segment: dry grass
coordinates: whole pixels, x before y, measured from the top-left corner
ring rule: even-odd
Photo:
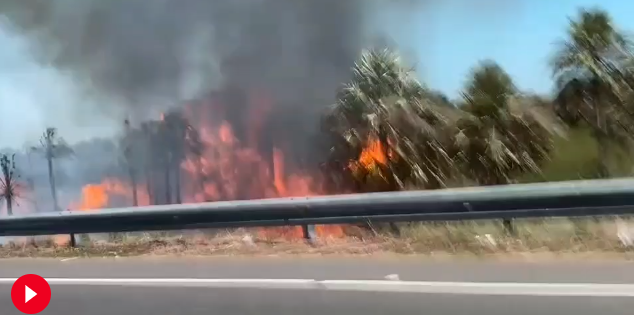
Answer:
[[[409,223],[400,226],[401,236],[380,232],[384,229],[369,229],[349,226],[345,228],[346,237],[323,237],[311,245],[301,240],[272,236],[264,237],[256,230],[242,229],[217,233],[204,232],[187,234],[162,232],[142,233],[135,236],[127,234],[110,235],[109,241],[95,239],[82,242],[78,248],[70,248],[53,238],[13,241],[0,248],[0,257],[60,257],[83,256],[99,257],[108,256],[169,255],[323,255],[420,254],[432,256],[451,255],[485,257],[495,255],[554,255],[583,254],[633,260],[633,217],[595,219],[560,219],[518,220],[514,222],[515,234],[510,236],[497,221],[435,223]]]

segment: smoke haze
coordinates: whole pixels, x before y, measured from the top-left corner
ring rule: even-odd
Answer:
[[[0,147],[18,147],[25,141],[35,141],[45,126],[55,126],[70,143],[96,136],[109,136],[118,130],[125,116],[138,121],[149,117],[156,118],[159,112],[210,91],[227,87],[266,89],[276,96],[274,112],[284,113],[281,123],[294,122],[296,128],[307,129],[322,105],[331,103],[336,87],[348,77],[348,70],[362,48],[378,37],[393,38],[412,56],[421,55],[407,44],[414,36],[425,43],[434,39],[428,33],[435,33],[434,23],[438,10],[444,8],[480,16],[487,12],[497,15],[508,8],[511,2],[487,1],[477,4],[456,0],[441,2],[422,0],[300,0],[294,1],[272,0],[218,1],[194,0],[81,0],[0,0],[0,42],[4,50],[0,53],[0,117],[19,115],[20,119],[4,120],[0,132]],[[430,29],[413,28],[413,20],[429,18]]]
[[[282,119],[281,123],[294,121],[297,128],[306,129],[308,120],[314,119],[322,104],[330,103],[339,84],[347,78],[349,68],[367,39],[378,33],[377,28],[366,28],[364,19],[376,11],[398,11],[413,4],[408,1],[368,5],[362,0],[287,1],[275,0],[225,1],[183,0],[74,1],[70,0],[42,1],[0,0],[0,13],[6,18],[0,26],[0,41],[4,48],[0,64],[1,116],[21,116],[20,122],[2,126],[0,140],[3,146],[17,146],[28,140],[33,142],[46,126],[58,126],[61,135],[71,142],[95,135],[108,135],[119,129],[123,118],[129,116],[138,121],[157,116],[159,112],[215,89],[231,86],[241,89],[264,89],[276,96],[274,111],[292,118]],[[11,137],[6,136],[9,130],[13,131]]]

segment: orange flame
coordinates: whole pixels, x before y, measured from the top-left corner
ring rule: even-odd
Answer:
[[[349,162],[349,168],[354,172],[361,168],[367,172],[369,172],[379,166],[383,166],[387,165],[388,161],[395,158],[393,152],[389,150],[387,154],[384,146],[379,139],[372,137],[368,139],[367,144],[362,150],[357,159]]]
[[[363,149],[360,155],[359,160],[360,164],[367,168],[379,164],[386,165],[388,161],[388,157],[384,154],[384,148],[381,142],[377,139],[370,139],[368,146]]]
[[[107,178],[98,184],[88,184],[83,187],[80,201],[71,203],[69,207],[72,210],[97,210],[111,206],[110,202],[114,198],[124,199],[124,203],[128,205],[132,204],[132,189],[130,185],[113,178]],[[138,201],[139,205],[149,205],[149,198],[143,187],[139,186],[137,189]]]

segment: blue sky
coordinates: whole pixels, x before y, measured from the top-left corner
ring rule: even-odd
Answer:
[[[620,29],[633,32],[633,3],[628,0],[607,0],[601,1],[579,0],[475,0],[466,8],[465,3],[472,0],[451,0],[430,10],[421,10],[414,22],[412,34],[400,34],[398,41],[403,43],[403,39],[408,38],[410,47],[417,52],[417,71],[430,87],[441,90],[451,97],[456,97],[465,81],[469,71],[480,59],[494,59],[511,75],[520,88],[541,93],[551,93],[552,83],[547,65],[548,59],[553,50],[553,43],[563,37],[568,23],[567,16],[575,16],[578,7],[598,6],[608,11]],[[478,7],[475,2],[484,3],[487,7]]]

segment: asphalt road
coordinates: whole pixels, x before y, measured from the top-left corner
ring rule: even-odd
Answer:
[[[481,262],[470,261],[460,262],[432,261],[419,258],[334,258],[330,257],[301,259],[268,257],[220,258],[200,257],[154,258],[141,258],[39,259],[0,259],[0,278],[15,277],[34,272],[44,277],[105,278],[251,278],[289,279],[293,278],[379,280],[390,274],[398,274],[401,280],[414,281],[512,282],[575,283],[633,283],[634,275],[633,262],[619,261],[564,261],[556,263],[550,262]]]
[[[408,293],[379,293],[277,290],[237,289],[159,288],[155,287],[75,286],[53,287],[52,299],[47,309],[40,314],[49,315],[67,315],[71,314],[94,315],[130,314],[141,315],[207,315],[211,314],[226,315],[327,315],[387,315],[415,314],[438,315],[459,314],[482,315],[536,315],[540,314],[579,315],[625,315],[633,313],[633,298],[597,298],[575,297],[571,298],[518,296],[507,297],[466,295],[424,295]],[[11,305],[10,295],[10,286],[0,286],[0,312],[4,315],[17,315],[22,314]]]
[[[183,258],[179,259],[81,259],[63,261],[57,260],[0,260],[0,314],[7,315],[21,314],[13,306],[10,299],[11,279],[27,273],[35,273],[52,280],[52,301],[43,314],[59,315],[78,314],[94,315],[131,314],[139,315],[236,314],[282,315],[287,314],[345,314],[349,315],[392,314],[445,314],[495,315],[499,314],[624,315],[633,313],[633,263],[605,262],[523,263],[467,262],[463,263],[429,262],[419,260],[333,259],[208,259]],[[371,281],[384,279],[388,274],[397,274],[400,281]],[[214,281],[221,279],[228,282],[193,282],[192,278]],[[624,295],[625,290],[613,287],[629,287],[631,293]],[[167,282],[151,282],[157,279],[172,278]],[[298,283],[282,279],[306,279]],[[394,288],[407,287],[403,292],[395,292]],[[368,291],[358,291],[368,287],[379,288]],[[417,286],[401,285],[416,282]],[[251,288],[239,279],[251,283]],[[106,282],[117,280],[125,283]],[[270,279],[261,283],[258,279]],[[422,291],[413,292],[415,287]]]

